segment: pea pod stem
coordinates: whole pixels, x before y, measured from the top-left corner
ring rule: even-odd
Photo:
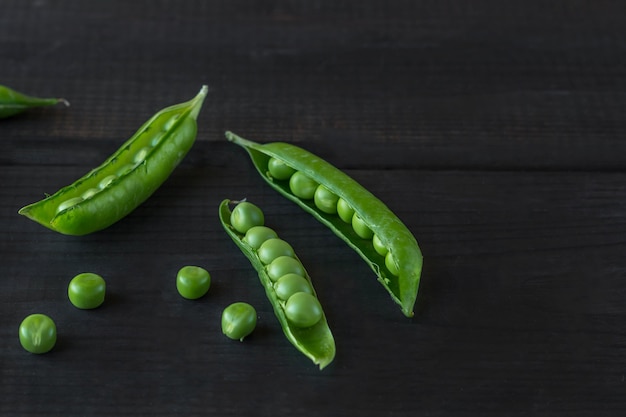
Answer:
[[[30,108],[52,106],[60,103],[68,107],[70,102],[63,98],[44,98],[31,96],[21,93],[6,86],[0,85],[0,119],[7,118],[23,112]]]
[[[266,268],[254,249],[243,240],[243,235],[236,231],[230,223],[231,211],[228,206],[235,202],[225,198],[219,206],[219,215],[220,221],[225,231],[250,262],[257,272],[268,299],[271,303],[275,314],[287,339],[302,353],[322,369],[333,361],[335,354],[335,344],[333,336],[324,315],[315,325],[305,328],[294,327],[287,318],[284,309],[284,301],[281,301],[277,295]],[[311,289],[314,291],[310,276],[305,272],[305,277],[311,285]]]
[[[259,174],[269,185],[285,197],[294,202],[324,224],[361,256],[376,274],[381,284],[400,307],[405,316],[410,317],[414,315],[413,310],[418,291],[423,259],[421,251],[414,236],[396,215],[380,200],[345,173],[319,157],[297,146],[281,142],[274,142],[262,144],[245,139],[231,132],[226,132],[226,138],[246,150]],[[356,235],[353,229],[335,215],[323,212],[317,208],[313,201],[299,198],[290,190],[288,182],[275,179],[268,173],[268,163],[271,158],[276,158],[298,171],[302,172],[347,202],[374,233],[391,254],[397,268],[396,275],[385,266],[384,258],[377,254],[372,244]]]
[[[191,100],[162,109],[145,122],[133,136],[99,166],[74,182],[41,200],[21,208],[18,213],[50,229],[66,235],[83,235],[104,229],[126,216],[155,192],[169,176],[191,148],[196,139],[197,129],[196,120],[208,91],[207,86],[203,86],[198,94]]]

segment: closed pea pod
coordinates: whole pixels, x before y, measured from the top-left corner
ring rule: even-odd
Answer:
[[[402,222],[385,204],[348,175],[319,157],[299,147],[287,143],[275,142],[262,144],[244,139],[228,131],[226,135],[228,140],[244,148],[248,153],[255,167],[267,183],[285,197],[294,202],[332,230],[362,257],[376,274],[380,282],[407,317],[413,316],[413,309],[418,291],[423,259],[421,251],[414,236]],[[337,196],[337,214],[326,212],[316,205],[314,200],[302,197],[293,192],[288,181],[275,179],[268,174],[268,161],[273,158],[279,160],[296,170],[291,179],[300,172],[314,183],[321,184],[330,192]],[[377,250],[371,240],[374,234],[377,238]],[[355,229],[352,224],[354,216],[358,216]],[[389,257],[388,268],[384,262]],[[378,251],[386,253],[381,255]]]
[[[286,255],[278,256],[268,265],[259,257],[259,251],[245,241],[243,232],[239,232],[230,224],[231,214],[229,206],[231,200],[223,200],[219,207],[219,215],[220,221],[225,231],[248,259],[257,272],[268,299],[287,339],[301,352],[310,359],[322,369],[333,361],[335,354],[335,346],[334,339],[312,285],[311,280],[294,253],[290,256]],[[284,272],[288,274],[294,271],[302,271],[300,277],[304,279],[306,283],[299,281],[299,276],[288,278],[280,284],[273,282],[280,280],[270,278],[269,271],[275,263],[277,273]],[[288,318],[286,308],[288,299],[292,297],[293,292],[309,295],[314,298],[316,302],[311,302],[309,298],[301,300],[294,299],[290,310],[293,318]],[[267,240],[260,246],[259,250],[269,241],[281,239],[272,238]],[[283,262],[287,259],[293,259],[295,262]]]
[[[196,120],[208,90],[205,85],[194,99],[189,101],[168,107],[158,112],[151,118],[129,139],[102,164],[70,185],[43,199],[20,209],[19,213],[50,229],[66,235],[84,235],[106,228],[127,215],[154,193],[169,176],[187,153],[195,141],[197,130]]]
[[[51,106],[62,103],[69,107],[67,100],[60,98],[45,98],[35,97],[24,94],[2,85],[0,85],[0,119],[13,116],[23,112],[31,108]]]

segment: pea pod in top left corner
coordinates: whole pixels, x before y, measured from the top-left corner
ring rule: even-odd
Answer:
[[[102,164],[71,184],[62,188],[54,194],[20,209],[19,213],[52,230],[67,235],[85,235],[107,228],[127,215],[154,193],[169,176],[191,148],[196,139],[197,131],[196,120],[208,91],[208,86],[203,86],[198,94],[191,100],[162,109],[141,126],[138,131],[107,159]]]
[[[51,106],[62,103],[69,107],[69,102],[62,98],[44,98],[27,95],[14,90],[4,85],[0,85],[0,119],[8,118],[23,112],[30,108]]]

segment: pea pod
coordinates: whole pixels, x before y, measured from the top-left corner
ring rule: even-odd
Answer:
[[[68,235],[84,235],[106,228],[126,216],[149,197],[165,181],[187,153],[195,141],[197,130],[196,120],[208,90],[204,85],[195,98],[189,101],[168,107],[158,112],[140,127],[138,131],[103,163],[76,181],[44,199],[21,208],[19,213],[57,232]]]
[[[6,86],[0,85],[0,119],[10,117],[25,111],[30,108],[56,105],[58,103],[62,103],[69,107],[67,100],[60,98],[43,98],[30,96],[16,91]]]
[[[231,200],[223,200],[219,207],[219,217],[222,225],[227,233],[248,259],[257,272],[267,296],[273,307],[275,314],[279,321],[286,337],[297,349],[310,359],[322,369],[333,361],[335,354],[335,345],[333,336],[319,304],[317,304],[321,316],[315,319],[315,324],[308,323],[303,327],[293,322],[300,317],[290,319],[286,301],[277,294],[276,285],[268,273],[268,266],[259,255],[259,251],[263,249],[263,245],[256,249],[245,238],[245,233],[236,230],[231,223],[231,211],[229,207]],[[306,280],[310,285],[310,293],[305,294],[308,296],[312,295],[316,297],[310,278],[302,266],[301,272]],[[268,240],[279,240],[268,235]],[[300,262],[294,254],[292,258]],[[295,293],[300,296],[302,292]],[[281,259],[279,255],[276,259]],[[293,304],[299,300],[294,300]]]
[[[412,317],[415,301],[417,296],[423,261],[422,253],[414,236],[396,215],[380,200],[345,173],[319,157],[297,146],[280,142],[260,144],[240,137],[231,132],[226,132],[227,140],[243,147],[248,153],[255,167],[267,183],[285,197],[294,202],[332,230],[362,257],[377,275],[378,279],[407,317]],[[310,198],[310,193],[293,192],[292,187],[299,187],[293,180],[304,183],[300,177],[296,178],[296,174],[303,174],[325,194],[333,194],[337,197],[339,214],[328,208],[328,204],[323,204],[316,198]],[[280,175],[272,175],[269,170],[276,165],[276,161],[288,167],[280,170]],[[382,256],[379,250],[381,244],[386,250]],[[282,175],[286,171],[294,172],[288,180],[289,175]],[[376,239],[376,248],[371,240],[372,234]],[[351,210],[346,216],[344,206]],[[311,184],[305,184],[310,190]]]

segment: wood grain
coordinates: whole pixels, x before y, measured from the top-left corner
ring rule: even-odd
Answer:
[[[626,196],[625,185],[626,22],[620,1],[573,2],[428,1],[360,2],[209,1],[107,2],[0,0],[0,82],[27,93],[67,97],[72,107],[35,110],[0,124],[0,416],[272,416],[621,416],[626,413],[625,386],[626,364]],[[287,140],[308,148],[350,174],[390,206],[415,234],[426,257],[415,318],[406,320],[361,259],[319,223],[264,185],[242,150],[223,139],[225,129],[258,141]],[[58,235],[17,215],[17,209],[69,183],[105,159],[149,117],[163,106],[190,99],[205,82],[212,89],[200,116],[198,142],[164,186],[127,218],[100,233],[77,238]],[[222,198],[245,198],[262,205],[268,221],[293,245],[313,278],[338,345],[336,360],[321,373],[285,340],[253,270],[221,229],[216,210]],[[20,321],[33,311],[52,315],[59,327],[59,344],[49,355],[33,356],[20,349],[16,333]],[[81,311],[71,307],[66,294],[69,279],[82,271],[100,272],[108,282],[107,302],[97,311]],[[259,328],[242,344],[223,337],[218,320],[224,306],[239,299],[253,303],[259,312]],[[209,268],[214,281],[208,296],[193,303],[175,293],[175,271],[189,263]]]

